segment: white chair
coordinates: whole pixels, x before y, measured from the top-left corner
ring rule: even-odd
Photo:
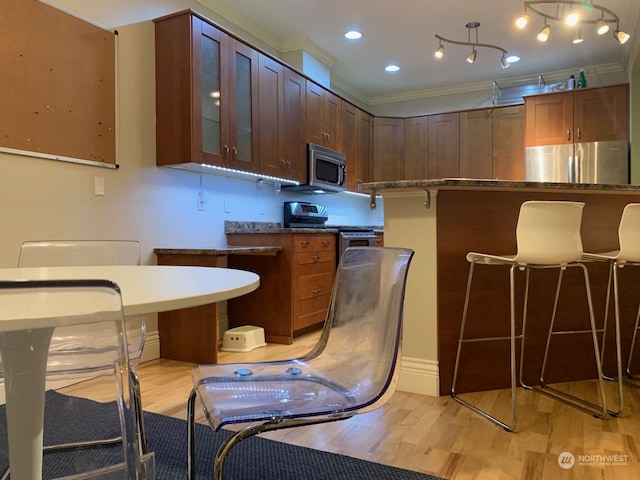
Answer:
[[[192,372],[194,388],[188,403],[189,434],[188,438],[189,480],[195,479],[194,406],[198,397],[211,427],[218,431],[226,424],[257,422],[237,432],[220,446],[215,458],[213,479],[222,480],[224,462],[231,448],[241,440],[266,431],[341,420],[370,411],[383,405],[395,390],[400,360],[403,306],[406,278],[413,251],[399,248],[371,247],[351,247],[345,251],[336,274],[329,310],[320,339],[312,351],[301,358],[271,362],[211,365],[196,366]]]
[[[0,375],[4,380],[7,403],[7,425],[10,465],[12,478],[38,478],[63,475],[65,479],[153,479],[155,475],[153,453],[141,455],[135,430],[136,420],[136,407],[131,402],[132,390],[127,373],[129,367],[125,324],[119,287],[107,280],[40,280],[34,281],[0,281],[0,308],[4,314],[0,326]],[[119,441],[121,448],[117,456],[108,458],[88,454],[92,449],[77,448],[62,459],[51,455],[43,462],[42,450],[43,428],[45,416],[45,381],[67,378],[68,372],[77,372],[81,370],[96,375],[113,375],[118,414],[112,417],[120,432]],[[59,329],[64,329],[68,345],[75,344],[74,348],[61,351],[48,339],[59,337]],[[74,330],[73,327],[89,327],[94,334],[87,338],[81,328]],[[73,331],[81,332],[80,339],[73,336]]]
[[[18,264],[20,268],[33,267],[103,265],[140,265],[139,242],[128,240],[58,240],[56,241],[27,241],[22,244]],[[143,421],[140,389],[135,367],[139,363],[146,338],[146,329],[144,317],[140,316],[128,316],[126,320],[129,351],[131,381],[134,388],[134,394],[133,399],[136,403],[139,416],[136,430],[139,437],[139,443],[143,454],[148,451]],[[66,329],[58,329],[52,341],[52,349],[63,351],[73,347],[66,339]],[[76,342],[84,332],[88,339],[93,335],[90,327],[75,327],[69,327]],[[94,442],[95,445],[107,445],[119,441],[118,437]],[[51,356],[49,371],[60,371],[63,366],[50,364],[54,361],[55,356]],[[67,376],[73,375],[76,366],[72,364],[68,367]],[[86,372],[81,369],[80,376],[86,376]],[[54,449],[54,446],[48,446],[47,449]]]
[[[598,330],[595,325],[587,268],[580,262],[583,252],[580,230],[584,203],[578,202],[544,201],[530,201],[522,203],[516,229],[517,254],[513,255],[499,255],[471,252],[466,255],[470,265],[451,391],[452,398],[508,431],[513,431],[517,423],[516,394],[516,340],[521,339],[520,368],[520,384],[527,389],[533,389],[602,418],[607,414],[597,336]],[[456,389],[463,345],[472,342],[510,340],[511,411],[511,424],[500,420],[458,396]],[[548,350],[552,336],[562,333],[579,333],[590,332],[592,336],[599,389],[600,405],[580,399],[544,384],[544,376],[548,358]],[[500,265],[510,267],[510,337],[466,338],[465,333],[473,274],[475,265]],[[535,387],[524,384],[522,377],[524,359],[527,305],[529,288],[529,269],[557,268],[559,273],[552,317],[549,329],[540,377],[540,385]],[[590,329],[573,332],[555,332],[554,325],[558,301],[564,271],[569,267],[577,267],[583,270],[590,320]],[[515,314],[515,273],[525,270],[524,306],[521,333],[517,334]]]
[[[584,259],[592,261],[603,261],[609,263],[609,275],[607,287],[607,297],[604,316],[605,334],[607,324],[611,290],[613,283],[616,359],[619,403],[618,410],[612,413],[620,415],[624,407],[623,390],[623,363],[621,351],[619,288],[618,270],[625,267],[634,266],[640,266],[640,203],[632,203],[624,207],[618,229],[619,249],[614,251],[597,253],[584,252]],[[640,318],[640,307],[635,322],[626,368],[627,377],[634,378],[631,372],[631,364],[635,347]],[[605,337],[603,333],[601,355],[604,355]]]

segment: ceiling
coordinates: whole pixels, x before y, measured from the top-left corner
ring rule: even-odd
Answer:
[[[399,96],[419,95],[426,91],[494,81],[506,82],[549,72],[586,70],[589,75],[604,71],[623,71],[633,63],[640,40],[640,0],[597,0],[593,2],[616,12],[621,20],[620,28],[633,35],[625,45],[619,45],[611,33],[598,38],[592,25],[583,26],[584,43],[577,45],[572,44],[572,31],[562,23],[552,22],[552,33],[545,45],[534,38],[543,25],[543,18],[533,15],[526,30],[515,29],[514,19],[524,11],[522,0],[401,0],[394,2],[387,0],[131,0],[45,0],[50,3],[106,26],[113,27],[148,19],[176,10],[178,5],[207,13],[207,9],[220,15],[278,51],[297,48],[301,45],[311,45],[336,62],[330,68],[332,83],[366,103],[377,103]],[[440,60],[435,59],[433,54],[438,45],[435,34],[457,41],[467,41],[468,33],[465,23],[480,22],[477,41],[499,46],[521,57],[521,61],[506,69],[500,67],[501,52],[479,47],[476,62],[470,65],[465,60],[472,48],[445,43],[445,57]],[[359,29],[364,35],[359,41],[347,41],[343,35],[349,29]],[[400,71],[392,74],[386,73],[383,68],[391,62],[401,66]]]

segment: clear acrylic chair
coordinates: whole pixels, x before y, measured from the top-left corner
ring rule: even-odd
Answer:
[[[517,253],[513,255],[499,255],[471,252],[466,255],[470,266],[452,383],[451,394],[453,399],[508,431],[513,431],[517,423],[516,392],[516,340],[521,342],[519,382],[525,388],[535,390],[601,418],[607,415],[597,335],[602,331],[597,329],[594,316],[587,268],[580,262],[583,252],[580,230],[584,203],[580,202],[546,201],[528,201],[521,205],[516,230]],[[510,424],[501,420],[460,397],[456,389],[463,345],[473,342],[507,340],[510,344],[511,410]],[[544,378],[548,360],[548,353],[551,340],[554,335],[563,335],[568,333],[588,333],[592,335],[598,383],[600,404],[584,400],[554,388],[546,384]],[[476,265],[510,266],[510,335],[506,337],[465,337],[465,331],[473,274]],[[530,270],[554,268],[559,270],[552,316],[547,338],[539,385],[529,386],[523,382],[522,375],[524,362],[526,321]],[[564,272],[569,267],[581,268],[583,272],[591,327],[585,330],[559,332],[554,330],[557,308]],[[516,327],[515,281],[516,271],[525,271],[524,306],[520,334]]]
[[[640,267],[640,203],[632,203],[624,207],[618,229],[619,249],[614,251],[596,253],[584,252],[584,260],[609,262],[609,273],[604,318],[604,332],[606,332],[610,302],[610,294],[613,290],[615,340],[618,392],[618,410],[609,413],[619,415],[624,408],[623,385],[623,364],[621,348],[619,295],[619,284],[618,271],[625,267]],[[640,318],[640,306],[636,319],[626,367],[626,373],[629,378],[635,378],[630,369],[636,342]],[[601,357],[604,357],[605,343],[605,335],[603,332]],[[612,377],[604,377],[612,381]]]
[[[413,250],[383,247],[351,247],[345,251],[337,271],[329,309],[322,333],[315,347],[306,356],[284,361],[196,366],[192,372],[194,387],[188,403],[188,447],[189,479],[195,479],[194,437],[195,401],[199,399],[210,425],[217,431],[227,424],[258,422],[235,433],[219,449],[214,460],[214,479],[222,479],[225,459],[234,445],[244,439],[266,431],[343,420],[381,407],[394,392],[399,370],[402,327],[402,316],[406,279]]]
[[[155,478],[154,457],[152,452],[141,456],[136,431],[136,407],[131,401],[133,388],[130,383],[127,340],[120,291],[117,285],[108,280],[37,280],[39,281],[0,282],[0,306],[4,319],[0,324],[0,375],[3,380],[6,395],[7,435],[9,443],[9,460],[12,478],[43,478],[43,465],[56,473],[63,472],[64,479],[151,479]],[[118,414],[111,417],[117,425],[121,448],[109,459],[85,455],[93,449],[76,448],[72,462],[68,457],[61,461],[49,455],[45,463],[40,452],[43,442],[43,427],[46,413],[45,404],[46,382],[77,375],[82,371],[91,375],[113,375]],[[67,346],[74,346],[60,351],[50,340],[59,336],[59,330],[65,330]],[[87,337],[82,330],[70,329],[71,325],[77,327],[87,326],[94,333]],[[78,338],[72,336],[75,331],[82,332]]]
[[[140,253],[139,242],[131,240],[57,240],[55,241],[25,241],[21,246],[18,264],[18,268],[29,267],[131,265],[140,265]],[[146,324],[142,315],[126,317],[127,335],[129,351],[131,381],[134,389],[133,399],[136,403],[139,416],[136,429],[142,454],[148,452],[147,438],[144,433],[140,387],[135,368],[140,360],[146,337]],[[92,336],[91,327],[83,326],[75,326],[62,329],[58,329],[52,340],[52,349],[63,351],[67,348],[67,330],[72,330],[71,335],[78,339],[80,335]],[[119,442],[119,437],[92,441],[93,446],[113,444]],[[73,448],[87,445],[81,444],[66,444],[65,448]],[[47,451],[55,450],[56,446],[47,446]]]

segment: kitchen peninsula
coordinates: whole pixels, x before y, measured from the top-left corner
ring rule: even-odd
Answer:
[[[504,254],[516,253],[515,231],[520,205],[526,200],[561,200],[585,202],[582,226],[583,250],[593,252],[613,250],[618,248],[617,230],[623,208],[627,203],[640,202],[640,186],[524,182],[451,178],[447,179],[363,183],[360,190],[384,197],[385,246],[413,248],[416,252],[409,275],[405,304],[405,319],[402,368],[399,386],[401,390],[433,395],[448,395],[450,391],[469,265],[465,255],[471,251]],[[509,298],[508,267],[476,268],[469,310],[470,321],[479,336],[509,336]],[[509,346],[507,341],[470,343],[463,353],[457,391],[466,392],[509,387]],[[552,309],[557,271],[538,271],[531,272],[524,379],[533,382],[537,380]],[[588,356],[590,336],[572,335],[553,339],[550,351],[552,363],[547,370],[546,380],[550,383],[594,378],[595,370]],[[571,329],[588,325],[588,313],[583,281],[580,272],[566,271],[559,303],[557,322]],[[637,269],[624,269],[621,273],[621,313],[623,354],[628,351],[638,303],[637,287],[640,281]],[[607,283],[607,266],[595,263],[588,266],[597,322],[601,324],[604,313]],[[605,373],[614,374],[612,321],[609,321],[604,367]],[[524,275],[516,275],[516,315],[521,318]],[[377,204],[372,194],[372,208]]]

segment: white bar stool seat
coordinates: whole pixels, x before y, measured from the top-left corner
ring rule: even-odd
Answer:
[[[583,254],[582,242],[580,232],[584,202],[546,201],[529,201],[523,203],[520,210],[516,231],[517,253],[513,255],[496,255],[484,253],[470,252],[466,257],[470,265],[451,391],[452,398],[508,431],[514,431],[517,421],[516,398],[516,340],[521,339],[520,368],[520,383],[523,387],[541,392],[601,418],[607,415],[598,342],[587,269],[580,261]],[[511,423],[507,423],[493,416],[458,396],[456,389],[462,349],[466,342],[510,340],[511,395],[512,411]],[[599,396],[601,404],[592,403],[552,388],[544,384],[544,371],[546,366],[548,349],[551,338],[554,333],[583,333],[590,332],[592,336],[599,384]],[[510,337],[497,337],[469,338],[465,337],[465,329],[474,268],[476,264],[481,265],[503,265],[510,266]],[[524,345],[529,284],[529,271],[533,268],[558,268],[559,272],[553,311],[540,379],[540,385],[533,387],[524,384],[522,380],[522,367],[524,359]],[[567,267],[582,268],[584,277],[590,318],[590,329],[576,332],[555,332],[553,328],[563,274]],[[520,335],[516,333],[515,306],[515,273],[520,270],[525,272],[525,282],[523,316]]]

